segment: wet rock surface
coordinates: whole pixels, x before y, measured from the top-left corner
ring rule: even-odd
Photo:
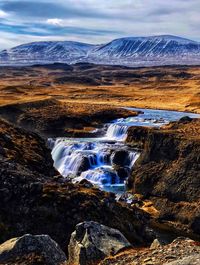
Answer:
[[[114,255],[120,251],[124,250],[126,248],[130,248],[131,245],[126,238],[122,235],[120,231],[111,228],[100,224],[95,222],[84,222],[76,226],[76,230],[71,234],[70,242],[68,247],[69,257],[68,263],[72,265],[88,265],[93,264],[102,260],[107,256]]]
[[[121,167],[125,166],[129,166],[130,162],[129,157],[129,152],[126,150],[121,150],[114,152],[114,153],[111,158],[111,163],[117,166],[121,166]]]
[[[0,245],[0,264],[19,264],[23,259],[27,259],[27,263],[23,264],[28,264],[32,254],[32,262],[39,262],[39,264],[43,262],[47,265],[60,265],[65,263],[67,258],[56,242],[51,239],[48,235],[39,235],[35,236],[28,234],[17,238],[13,238],[7,241]],[[35,259],[40,257],[40,261]],[[17,262],[17,257],[19,259]]]

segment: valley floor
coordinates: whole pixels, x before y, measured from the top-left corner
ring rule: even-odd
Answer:
[[[86,64],[78,64],[71,66],[60,64],[51,65],[30,67],[4,67],[0,68],[0,105],[27,102],[52,98],[63,102],[78,103],[77,114],[80,114],[80,110],[81,104],[85,105],[101,104],[105,105],[160,109],[164,109],[195,112],[200,113],[200,66],[180,66],[145,68],[131,68],[116,66],[109,66]]]

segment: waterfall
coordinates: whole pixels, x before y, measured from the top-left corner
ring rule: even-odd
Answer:
[[[114,153],[125,148],[124,144],[120,142],[112,143],[107,142],[103,141],[101,142],[79,141],[79,139],[71,139],[71,140],[63,138],[57,139],[54,143],[52,151],[52,157],[54,161],[54,165],[57,170],[65,177],[73,177],[75,182],[82,179],[86,179],[92,183],[101,186],[105,186],[123,184],[124,178],[120,179],[117,172],[114,169],[111,164],[111,158]],[[125,167],[129,166],[130,170],[139,155],[139,153],[132,151],[128,151],[128,163],[124,164]],[[126,129],[120,130],[118,127],[117,129],[120,133],[116,134],[117,136]],[[53,141],[49,141],[49,144],[52,145]]]
[[[112,140],[124,141],[125,140],[127,135],[127,131],[129,127],[129,126],[117,124],[112,124],[110,125],[109,126],[107,130],[106,137],[106,138]]]
[[[54,161],[54,167],[59,171],[62,176],[72,178],[73,182],[79,181],[83,179],[86,179],[92,183],[100,187],[120,185],[124,186],[124,181],[128,174],[122,172],[128,172],[129,174],[135,162],[139,156],[139,152],[132,151],[127,149],[123,142],[126,138],[129,125],[125,125],[121,123],[122,119],[118,119],[115,123],[110,124],[107,129],[106,135],[97,141],[89,139],[81,139],[59,138],[55,140],[49,139],[48,143],[52,150],[52,157]],[[111,162],[111,158],[115,152],[119,151],[122,150],[127,150],[128,155],[126,163],[124,165],[124,171],[120,171],[120,173],[114,169]],[[116,141],[110,143],[109,140]]]
[[[152,110],[140,110],[144,112],[137,116],[119,119],[108,125],[107,132],[103,138],[83,139],[57,138],[56,140],[50,139],[48,140],[48,144],[52,151],[52,157],[54,161],[54,167],[65,177],[71,177],[73,182],[76,182],[85,179],[105,190],[116,192],[122,192],[121,187],[125,187],[124,182],[126,178],[130,175],[136,161],[140,156],[139,152],[132,150],[125,145],[125,141],[127,136],[127,131],[130,126],[141,126],[158,127],[171,121],[179,119],[187,114],[185,113],[168,111]],[[113,158],[118,151],[117,166],[113,162]],[[120,156],[119,151],[122,151]],[[188,114],[186,115],[190,116],[192,115]]]
[[[60,142],[61,143],[54,144],[54,147],[52,151],[52,157],[54,161],[54,166],[56,169],[60,169],[59,168],[63,161],[65,149],[65,147],[64,143]]]
[[[80,178],[85,179],[86,179],[92,183],[100,186],[103,185],[103,186],[115,184],[119,184],[120,183],[120,179],[117,174],[112,168],[111,166],[105,166],[103,167],[97,168],[94,170],[89,170],[81,174]]]
[[[129,162],[130,160],[129,168],[132,169],[135,163],[139,157],[140,155],[140,153],[136,152],[130,152],[129,155]]]
[[[108,125],[106,136],[102,138],[97,141],[89,139],[81,139],[59,138],[55,140],[49,139],[48,143],[52,150],[52,157],[54,161],[54,167],[59,171],[62,176],[72,178],[72,181],[75,182],[85,179],[96,185],[100,187],[104,187],[115,186],[119,185],[124,186],[124,180],[127,176],[127,173],[122,172],[128,172],[129,174],[135,162],[139,156],[139,152],[132,151],[127,149],[123,142],[126,139],[127,131],[129,127],[128,125],[119,124],[120,120],[115,123]],[[120,175],[112,166],[111,158],[116,152],[121,150],[127,150],[128,156],[124,165],[124,171],[120,171]],[[116,141],[110,143],[109,140]]]
[[[72,177],[74,182],[86,179],[92,183],[101,187],[117,185],[124,185],[124,177],[120,175],[120,177],[111,164],[111,158],[114,153],[120,150],[126,150],[123,143],[118,142],[114,143],[98,142],[78,142],[78,140],[65,141],[64,139],[56,139],[52,152],[52,156],[54,161],[54,165],[61,174],[65,177]],[[131,169],[139,156],[139,153],[134,151],[128,151],[128,162],[124,163],[124,167],[128,166]],[[127,171],[125,167],[125,169],[126,173]]]
[[[57,146],[55,143],[55,146],[52,151],[52,157],[54,161],[54,166],[60,173],[62,175],[65,177],[69,176],[70,175],[75,175],[77,174],[83,160],[83,156],[78,152],[73,152],[73,146],[71,145],[67,146],[64,142],[58,142]]]
[[[74,153],[76,154],[67,155],[69,156],[64,157],[63,162],[62,161],[61,165],[58,170],[60,171],[63,176],[68,177],[66,176],[74,175],[74,176],[78,174],[79,168],[80,168],[83,161],[83,157],[78,153]]]
[[[75,142],[65,141],[61,139],[57,139],[54,145],[52,152],[52,157],[54,161],[54,167],[65,177],[74,175],[75,176],[79,175],[80,170],[86,171],[86,170],[98,168],[105,165],[110,165],[110,151],[111,145],[106,143],[98,144],[100,143],[82,142],[81,143]]]
[[[110,162],[108,155],[109,155],[108,152],[102,151],[99,148],[98,152],[89,154],[88,153],[88,157],[91,169],[92,168],[99,167],[106,164],[109,164]]]

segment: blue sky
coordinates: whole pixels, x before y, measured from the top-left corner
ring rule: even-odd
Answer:
[[[173,0],[169,1],[161,0],[0,0],[0,49],[9,48],[20,44],[34,41],[53,40],[69,40],[93,43],[104,43],[116,38],[130,36],[145,36],[163,34],[171,34],[190,38],[195,40],[200,41],[200,0]]]

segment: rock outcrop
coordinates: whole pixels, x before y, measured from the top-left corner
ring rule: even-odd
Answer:
[[[155,248],[131,249],[123,252],[113,257],[109,257],[100,263],[100,265],[151,265],[149,264],[156,265],[195,265],[199,264],[200,252],[199,242],[196,242],[187,238],[178,238],[169,244],[165,245],[159,245]]]
[[[28,132],[22,129],[16,127],[5,121],[0,118],[0,160],[1,166],[0,168],[1,176],[8,174],[16,175],[18,173],[23,179],[23,175],[26,175],[26,182],[29,178],[31,182],[36,181],[43,181],[53,177],[54,175],[58,174],[53,166],[53,161],[51,156],[50,151],[46,146],[44,140],[36,134]]]
[[[38,235],[34,236],[34,235],[27,234],[17,238],[13,238],[3,243],[0,247],[0,264],[16,264],[18,261],[20,264],[20,259],[24,260],[24,264],[28,264],[30,260],[32,254],[32,261],[36,262],[36,257],[40,257],[40,263],[45,262],[42,264],[49,265],[60,265],[65,263],[67,258],[56,242],[51,239],[48,235]]]
[[[182,259],[178,259],[178,260],[163,264],[166,265],[199,265],[200,263],[200,254],[198,254],[194,255],[196,254],[189,256]]]
[[[92,127],[96,128],[104,123],[121,117],[136,116],[138,112],[111,106],[98,105],[100,104],[92,105],[84,104],[64,103],[58,100],[49,98],[42,100],[36,100],[32,102],[28,102],[16,104],[12,104],[4,106],[0,106],[0,117],[5,119],[12,123],[30,131],[33,132],[33,131],[46,138],[49,137],[57,137],[77,135],[77,131],[80,133],[87,133],[89,135],[93,134],[86,131]]]
[[[117,254],[121,250],[131,247],[131,245],[126,238],[122,235],[120,231],[111,228],[100,224],[96,222],[84,222],[77,225],[75,230],[72,234],[68,248],[69,258],[69,265],[88,265],[93,264],[103,259],[108,256]]]
[[[200,184],[199,180],[200,178],[200,120],[190,120],[184,119],[178,122],[173,123],[160,130],[156,129],[142,128],[130,128],[127,139],[129,143],[138,143],[144,150],[142,154],[135,165],[132,176],[129,180],[129,186],[134,193],[142,194],[143,197],[153,202],[155,207],[160,211],[160,220],[172,222],[176,224],[176,229],[180,226],[181,233],[192,233],[200,235],[200,231],[199,227],[200,221],[200,212],[199,208],[200,202],[200,192],[199,194]]]

